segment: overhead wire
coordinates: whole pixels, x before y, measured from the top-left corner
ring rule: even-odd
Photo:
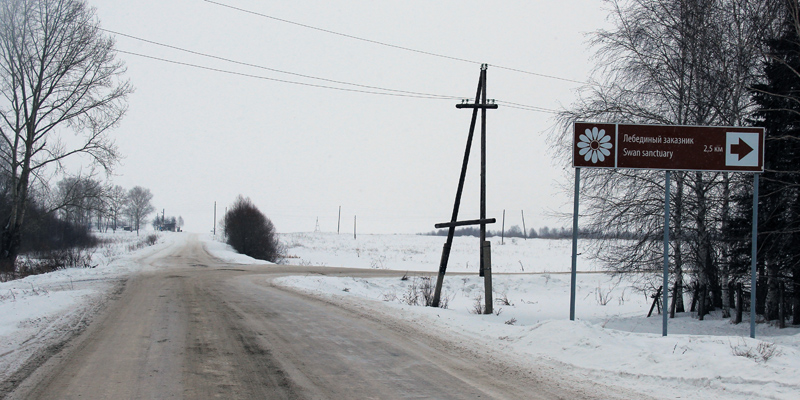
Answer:
[[[401,93],[412,95],[424,96],[434,98],[440,97],[444,99],[460,99],[460,96],[455,96],[441,95],[386,88],[324,78],[272,68],[231,59],[206,53],[196,51],[143,38],[103,28],[98,28],[105,32],[159,46],[192,54],[223,61],[239,65],[306,78],[344,85],[348,85],[367,89]]]
[[[339,32],[289,20],[272,16],[262,13],[211,0],[203,0],[209,3],[241,12],[309,29],[378,45],[421,54],[457,61],[475,64],[483,64],[482,62],[416,49],[384,42]],[[585,85],[594,85],[594,83],[566,78],[545,74],[494,64],[487,64],[495,68],[546,78]]]
[[[257,75],[233,71],[223,69],[167,59],[160,57],[122,50],[116,50],[117,52],[149,59],[185,66],[221,73],[252,78],[304,86],[329,89],[350,92],[379,95],[383,95],[399,97],[421,98],[426,99],[461,99],[461,96],[449,96],[439,95],[417,94],[372,91],[368,90],[346,88],[295,81],[268,77]]]
[[[504,107],[520,109],[525,110],[536,111],[555,114],[559,111],[552,109],[545,108],[543,107],[533,106],[501,100],[495,100],[496,103],[504,106]]]
[[[463,96],[444,95],[387,88],[324,78],[277,69],[231,59],[167,44],[104,28],[98,28],[108,33],[179,51],[191,54],[249,67],[332,83],[354,86],[363,89],[353,89],[274,78],[211,67],[134,52],[122,50],[116,50],[121,53],[178,65],[186,66],[215,72],[283,83],[312,87],[367,94],[413,98],[455,100],[463,99]],[[555,114],[556,110],[497,100],[495,101],[509,108]]]

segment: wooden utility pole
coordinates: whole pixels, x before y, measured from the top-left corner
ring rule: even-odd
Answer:
[[[527,239],[527,235],[528,235],[525,224],[524,215],[524,210],[521,210],[522,219],[523,229],[523,236],[526,241]]]
[[[432,307],[439,307],[442,285],[448,262],[456,226],[475,225],[480,225],[480,276],[484,277],[486,293],[484,313],[492,313],[492,299],[491,266],[489,253],[490,249],[486,240],[486,224],[497,222],[494,218],[486,219],[486,109],[497,109],[497,104],[487,102],[486,93],[486,78],[487,64],[481,65],[481,71],[474,103],[464,100],[461,104],[457,104],[456,108],[469,108],[473,109],[472,117],[458,186],[455,199],[453,211],[450,222],[434,225],[438,229],[448,227],[448,236],[444,246],[432,303]],[[480,201],[480,220],[461,221],[457,220],[475,127],[477,122],[478,110],[481,110],[481,178]]]
[[[504,244],[504,232],[505,214],[505,210],[503,210],[502,222],[501,227],[501,245]]]

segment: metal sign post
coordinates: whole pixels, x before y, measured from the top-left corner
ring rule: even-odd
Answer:
[[[667,336],[669,277],[669,232],[670,170],[694,171],[744,172],[755,173],[754,184],[751,270],[751,337],[755,338],[757,230],[759,173],[764,171],[764,128],[744,127],[719,127],[596,123],[576,122],[574,126],[573,165],[576,170],[574,215],[573,220],[573,249],[570,309],[570,319],[574,320],[577,251],[579,172],[580,168],[665,170],[664,256],[662,297],[663,307],[663,335]]]
[[[571,278],[570,293],[570,320],[574,322],[575,316],[576,283],[577,269],[577,246],[578,232],[579,200],[580,168],[576,166],[575,171],[575,182],[574,199],[573,222],[572,253]]]
[[[669,237],[670,201],[670,171],[665,171],[665,195],[663,239],[663,265],[662,302],[662,336],[667,336],[668,319],[668,315],[667,311],[668,307],[669,269]]]
[[[751,247],[751,294],[750,305],[751,309],[750,314],[750,337],[755,339],[756,309],[757,300],[756,298],[757,276],[757,269],[756,265],[757,257],[757,233],[758,211],[759,181],[759,174],[754,174],[753,208]]]

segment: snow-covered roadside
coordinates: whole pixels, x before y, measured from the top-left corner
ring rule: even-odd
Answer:
[[[129,252],[128,247],[144,238],[128,232],[105,236],[114,239],[114,244],[98,248],[92,256],[92,263],[96,268],[71,268],[46,274],[30,276],[23,279],[0,283],[0,383],[0,394],[15,384],[15,380],[24,377],[27,371],[21,370],[33,357],[39,357],[50,348],[59,346],[62,342],[86,327],[93,317],[105,304],[109,296],[122,289],[123,282],[130,274],[140,270],[143,264],[139,261],[170,247],[183,238],[186,234],[162,234],[156,245]]]
[[[661,317],[645,318],[652,299],[633,289],[630,281],[609,279],[605,274],[585,273],[579,275],[576,313],[579,321],[569,322],[569,275],[554,273],[494,275],[495,309],[500,315],[478,315],[473,313],[477,297],[483,293],[483,280],[474,275],[447,274],[444,291],[449,301],[447,310],[407,305],[411,287],[424,285],[423,276],[434,277],[436,264],[421,255],[431,251],[439,252],[443,239],[395,235],[347,241],[330,234],[294,234],[292,251],[307,264],[339,265],[345,257],[360,259],[367,249],[374,247],[373,258],[380,255],[380,243],[387,243],[384,269],[428,271],[421,273],[409,273],[409,279],[404,281],[398,278],[340,278],[320,276],[298,276],[278,278],[277,283],[346,304],[372,309],[376,313],[399,319],[456,342],[466,338],[477,341],[491,351],[515,364],[532,369],[545,364],[563,370],[565,374],[629,388],[658,398],[737,399],[800,399],[800,335],[797,328],[779,329],[760,323],[757,328],[757,340],[750,339],[748,324],[733,325],[716,314],[699,321],[689,313],[669,321],[669,336],[661,337]],[[511,247],[493,243],[493,264],[496,255],[508,265],[516,258],[532,270],[564,271],[569,264],[569,252],[551,243],[518,243]],[[402,260],[403,255],[418,255],[428,261],[416,265]],[[536,266],[540,260],[551,265],[545,268]],[[302,241],[305,236],[313,239],[308,244]],[[362,260],[359,266],[369,268]],[[461,254],[464,258],[477,257]]]
[[[249,256],[238,253],[229,245],[220,241],[218,237],[214,237],[210,235],[202,235],[197,238],[203,243],[205,250],[214,257],[227,263],[234,264],[254,265],[261,264],[274,264],[268,261],[256,259]]]

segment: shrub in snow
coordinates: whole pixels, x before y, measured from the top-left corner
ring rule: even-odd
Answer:
[[[128,251],[134,251],[150,246],[155,245],[159,238],[159,234],[150,234],[138,241],[132,244],[128,245]]]
[[[410,305],[431,306],[433,302],[434,292],[434,286],[430,277],[422,277],[418,278],[413,278],[410,283],[407,291],[403,296],[402,302]],[[439,308],[448,309],[448,299],[445,294],[440,300]],[[404,275],[403,280],[408,280],[407,276]]]
[[[754,348],[750,346],[743,340],[736,345],[730,344],[731,350],[733,355],[752,359],[757,362],[766,362],[770,359],[776,356],[780,356],[782,354],[778,348],[776,347],[774,343],[765,342],[761,342]]]
[[[226,242],[238,252],[254,258],[273,262],[277,262],[280,257],[280,244],[273,224],[249,199],[239,195],[224,217],[224,233]]]
[[[35,254],[32,254],[18,262],[16,274],[15,278],[22,278],[26,276],[42,274],[68,268],[83,268],[96,267],[91,264],[92,260],[92,251],[87,249],[73,248],[57,250]]]

